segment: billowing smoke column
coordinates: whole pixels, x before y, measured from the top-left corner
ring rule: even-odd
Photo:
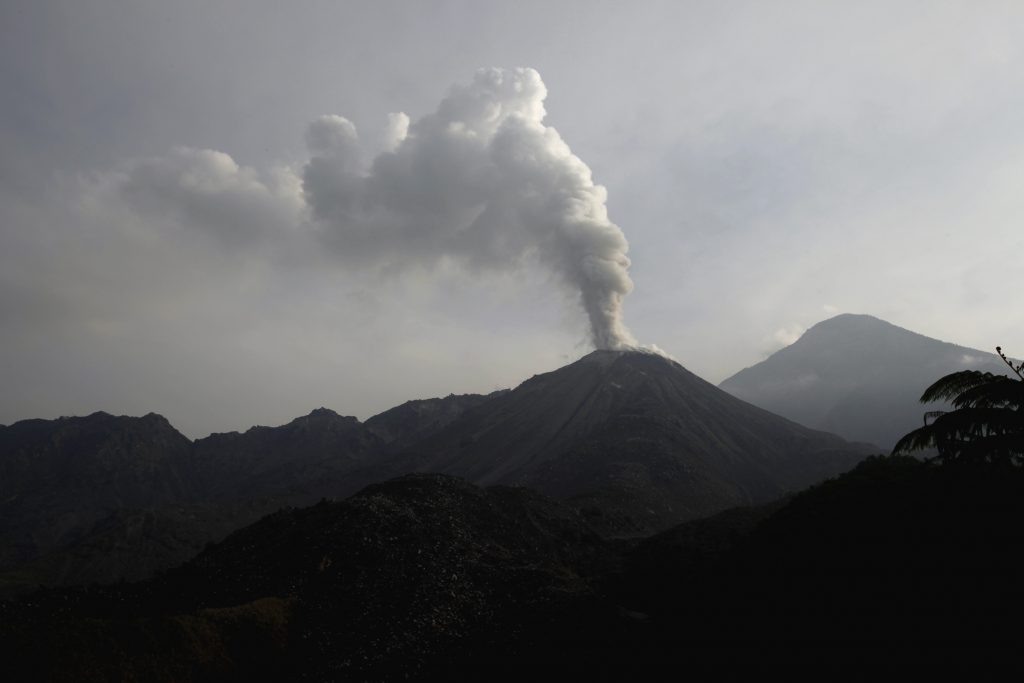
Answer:
[[[544,124],[546,87],[534,69],[480,70],[470,85],[455,87],[434,112],[412,123],[405,114],[391,114],[383,152],[366,160],[354,124],[339,116],[323,116],[311,125],[306,135],[311,158],[303,171],[303,188],[307,201],[328,242],[334,244],[341,255],[355,263],[393,269],[451,260],[472,268],[509,269],[533,259],[550,269],[566,285],[576,290],[589,320],[593,344],[599,349],[620,349],[636,345],[621,319],[623,299],[631,290],[627,241],[619,227],[607,218],[605,187],[594,184],[589,167],[574,155],[555,129]]]

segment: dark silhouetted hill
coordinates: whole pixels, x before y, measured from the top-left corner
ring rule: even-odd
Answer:
[[[1024,599],[1018,570],[1024,557],[1024,471],[1018,468],[941,467],[905,457],[869,458],[850,473],[801,493],[769,516],[760,511],[735,511],[716,520],[703,520],[648,539],[632,553],[624,574],[616,579],[623,603],[648,613],[658,636],[675,647],[649,651],[651,671],[661,671],[681,660],[688,661],[694,678],[837,680],[1017,680],[1024,671],[1016,652],[1024,632],[1020,618]]]
[[[940,376],[971,368],[1005,375],[1007,368],[996,355],[932,339],[866,315],[843,314],[815,325],[793,344],[777,352],[764,361],[737,373],[720,384],[720,388],[748,402],[812,428],[832,432],[850,440],[868,442],[888,451],[900,437],[920,425],[926,407],[917,402],[923,391]]]
[[[83,538],[94,525],[119,510],[196,500],[195,481],[190,465],[191,443],[162,417],[153,413],[140,418],[112,416],[102,412],[85,417],[22,421],[0,429],[0,570],[7,569],[73,543]]]
[[[138,418],[102,414],[54,420],[26,420],[0,429],[0,597],[18,593],[40,584],[53,585],[142,579],[192,558],[205,545],[285,505],[304,505],[351,490],[345,479],[350,472],[366,466],[373,457],[441,427],[468,407],[486,400],[485,396],[468,395],[410,402],[363,423],[322,408],[279,427],[254,427],[244,433],[222,433],[192,442],[175,430],[163,417],[153,414]]]
[[[205,499],[216,501],[233,501],[269,497],[277,497],[295,504],[307,504],[332,493],[337,482],[349,472],[362,466],[376,453],[380,452],[385,442],[354,417],[341,416],[327,408],[321,408],[279,427],[253,427],[243,433],[238,432],[215,434],[194,442],[195,466],[202,480]]]

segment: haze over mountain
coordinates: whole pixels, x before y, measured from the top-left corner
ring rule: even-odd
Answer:
[[[1006,375],[1007,366],[994,354],[929,338],[868,315],[843,314],[821,322],[807,330],[797,341],[761,362],[738,372],[721,383],[720,388],[744,400],[812,428],[829,431],[851,440],[869,442],[889,450],[900,437],[921,424],[923,413],[930,408],[919,403],[918,399],[924,390],[941,376],[960,370],[973,369]]]

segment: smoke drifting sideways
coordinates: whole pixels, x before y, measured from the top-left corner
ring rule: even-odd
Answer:
[[[623,350],[636,348],[636,341],[622,321],[623,300],[633,287],[629,274],[628,244],[621,229],[608,218],[605,188],[594,183],[589,167],[574,154],[555,129],[544,124],[546,88],[537,71],[528,68],[508,69],[480,69],[470,84],[454,87],[434,112],[413,122],[402,113],[390,115],[383,150],[370,159],[352,122],[338,115],[322,116],[310,125],[305,138],[311,157],[302,170],[303,193],[321,237],[345,263],[393,271],[450,262],[472,269],[509,270],[533,261],[548,269],[562,285],[577,293],[590,325],[592,342],[597,349]]]

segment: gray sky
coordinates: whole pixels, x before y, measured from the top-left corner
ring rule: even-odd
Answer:
[[[1024,280],[1024,5],[1016,2],[375,2],[11,2],[0,8],[0,422],[67,414],[160,412],[189,436],[283,422],[321,405],[363,418],[411,398],[493,390],[567,363],[589,350],[590,335],[575,285],[543,234],[500,225],[532,187],[507,166],[481,170],[493,148],[472,148],[463,156],[427,144],[430,118],[454,87],[469,88],[479,67],[536,68],[547,89],[544,120],[607,190],[608,223],[587,224],[606,237],[618,227],[628,240],[634,289],[624,300],[624,322],[641,344],[656,344],[712,383],[760,360],[816,322],[839,312],[868,313],[929,336],[982,349],[1024,355],[1024,308],[1015,302]],[[322,151],[346,144],[337,118],[315,140],[310,125],[324,115],[344,116],[358,131],[359,149],[357,215],[345,211],[344,158]],[[444,174],[414,160],[391,175],[370,162],[395,146],[395,112],[405,112],[427,160],[444,157]],[[480,191],[495,211],[478,246],[453,249],[443,231],[463,201],[474,207]],[[575,191],[602,208],[584,172],[570,163]],[[333,158],[323,177],[307,169],[316,155]],[[409,217],[434,216],[430,228]]]

